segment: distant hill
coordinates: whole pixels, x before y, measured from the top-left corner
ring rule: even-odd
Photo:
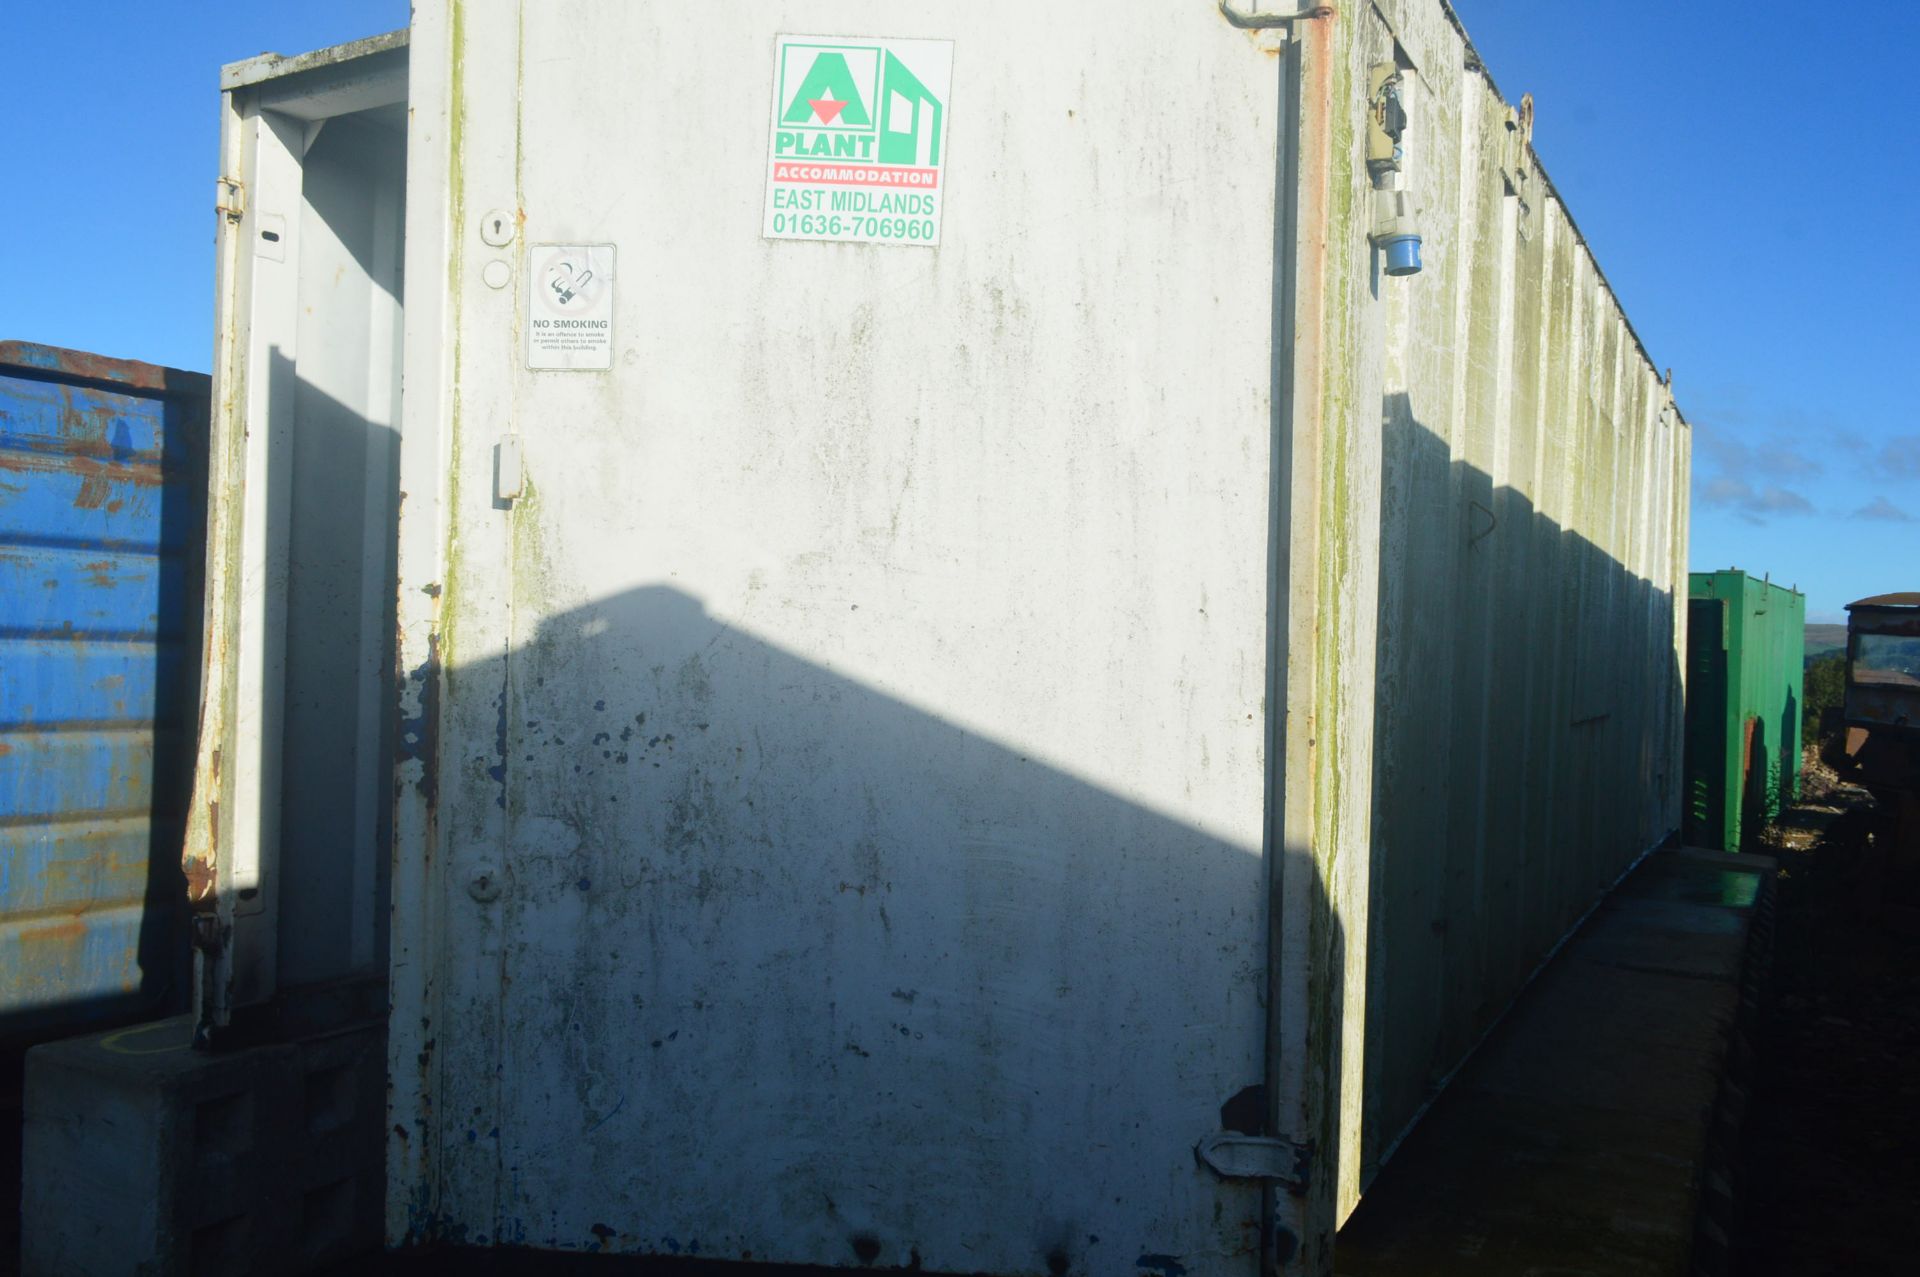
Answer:
[[[1805,656],[1808,661],[1824,655],[1845,651],[1848,628],[1843,624],[1808,624],[1804,627]]]

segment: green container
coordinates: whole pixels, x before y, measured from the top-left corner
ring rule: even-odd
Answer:
[[[1732,570],[1690,574],[1685,747],[1685,838],[1693,846],[1738,851],[1798,795],[1803,685],[1805,600],[1799,592]]]

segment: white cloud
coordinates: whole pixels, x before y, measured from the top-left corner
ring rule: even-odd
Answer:
[[[1751,523],[1764,524],[1770,517],[1809,515],[1816,512],[1812,503],[1802,494],[1777,485],[1756,486],[1743,478],[1721,475],[1705,479],[1697,485],[1696,502],[1702,506],[1729,509]]]
[[[1879,469],[1903,478],[1920,478],[1920,434],[1895,436],[1883,445],[1879,460]]]
[[[1852,517],[1860,519],[1907,523],[1920,522],[1920,518],[1913,513],[1894,504],[1883,496],[1876,496],[1873,501],[1855,511]]]

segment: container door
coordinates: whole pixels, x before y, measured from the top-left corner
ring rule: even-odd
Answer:
[[[403,297],[406,53],[403,32],[291,61],[270,56],[226,68],[223,129],[211,547],[208,681],[186,858],[196,911],[200,1026],[209,1034],[270,1001],[283,1028],[332,1023],[381,1006],[392,798],[397,475]]]
[[[414,32],[414,183],[448,183],[446,260],[410,259],[409,275],[457,281],[440,346],[416,343],[426,300],[410,300],[401,587],[404,666],[444,671],[408,690],[396,920],[394,1232],[558,1248],[995,1273],[1255,1272],[1261,1193],[1200,1166],[1194,1145],[1226,1124],[1258,1122],[1266,977],[1263,836],[1272,276],[1278,65],[1202,6],[1164,1],[1116,22],[1111,4],[801,4],[773,13],[611,3],[419,11]],[[829,156],[894,145],[942,184],[936,246],[927,202],[778,185],[780,131]],[[438,377],[443,453],[424,444],[422,387]],[[408,532],[421,500],[445,502],[444,536]],[[421,140],[441,127],[458,140],[443,170]],[[436,599],[431,643],[405,630]]]

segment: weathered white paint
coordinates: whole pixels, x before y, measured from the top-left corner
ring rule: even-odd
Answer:
[[[439,829],[426,1033],[396,1028],[396,1055],[431,1099],[400,1155],[407,1228],[557,1247],[668,1251],[852,1264],[871,1237],[881,1263],[1043,1274],[1056,1250],[1080,1270],[1128,1269],[1149,1253],[1215,1272],[1253,1264],[1259,1192],[1215,1179],[1192,1155],[1230,1097],[1261,1080],[1271,263],[1279,62],[1222,23],[1170,2],[1115,25],[1105,6],[811,4],[793,13],[588,4],[464,6],[416,21],[415,121],[453,120],[450,268],[410,256],[414,281],[452,270],[445,414],[409,381],[407,430],[445,420],[453,470],[445,558],[402,555],[402,595],[442,582]],[[956,41],[943,245],[929,252],[760,239],[773,37],[794,28]],[[620,255],[613,372],[529,372],[520,358],[526,287],[484,288],[484,264],[523,255],[484,244],[471,221],[493,207],[522,210],[521,243],[612,243]],[[528,492],[507,510],[491,499],[491,443],[508,431],[521,438]],[[505,885],[483,903],[468,888],[480,873]],[[433,482],[407,455],[405,490]]]
[[[809,1261],[1011,1273],[1168,1271],[1255,1272],[1262,1211],[1300,1240],[1290,1271],[1329,1272],[1333,1228],[1406,1124],[1605,882],[1678,823],[1678,582],[1685,555],[1686,429],[1503,104],[1438,0],[1384,0],[1276,33],[1232,29],[1209,0],[1110,5],[811,0],[767,7],[439,2],[417,5],[412,26],[398,631],[402,685],[394,889],[390,1236]],[[759,238],[774,37],[806,30],[955,42],[943,242],[915,252]],[[526,369],[527,243],[614,244],[620,270],[611,371]],[[1407,184],[1427,233],[1427,273],[1398,281],[1375,272],[1361,130],[1368,66],[1396,57],[1408,70]],[[1264,1080],[1272,1129],[1317,1145],[1312,1190],[1300,1198],[1216,1181],[1192,1157],[1230,1097]],[[495,499],[494,446],[509,440],[525,463],[523,496]],[[519,219],[512,243],[488,245],[478,222],[496,208]]]
[[[233,1007],[261,1001],[288,987],[375,976],[385,964],[386,819],[393,789],[385,725],[390,722],[393,492],[398,421],[406,73],[403,32],[296,59],[263,58],[229,67],[223,76],[220,245],[207,575],[207,656],[194,799],[184,853],[203,940],[197,994],[204,1024],[224,1026]]]

